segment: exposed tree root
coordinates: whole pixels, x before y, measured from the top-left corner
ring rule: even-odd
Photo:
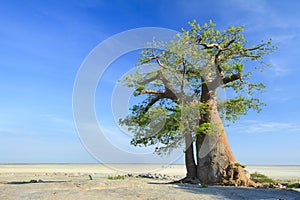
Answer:
[[[228,165],[228,166],[223,172],[222,179],[218,182],[204,182],[199,179],[200,178],[194,177],[186,177],[176,181],[170,182],[170,184],[177,184],[181,183],[186,184],[193,184],[200,185],[198,184],[217,185],[237,186],[254,187],[259,187],[260,185],[251,180],[249,176],[246,172],[245,169],[239,166],[232,165]]]
[[[221,183],[225,185],[240,186],[255,187],[259,186],[257,184],[248,177],[244,168],[240,166],[236,166],[232,164],[233,165],[228,165],[228,166],[223,172]]]
[[[171,182],[171,184],[185,183],[186,184],[201,184],[201,182],[198,178],[194,177],[193,178],[189,177],[187,177],[180,179],[181,180]]]

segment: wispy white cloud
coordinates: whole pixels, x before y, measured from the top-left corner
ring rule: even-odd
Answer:
[[[45,121],[51,122],[55,124],[59,124],[59,125],[67,127],[74,127],[74,124],[73,120],[69,119],[53,114],[40,114],[40,118]]]
[[[290,68],[286,67],[286,63],[285,63],[280,60],[276,60],[272,59],[271,58],[270,63],[272,66],[271,70],[273,71],[273,75],[276,77],[284,76],[289,74],[289,69]]]
[[[0,130],[0,135],[16,135],[21,136],[19,135],[26,136],[30,136],[28,135],[34,136],[32,135],[37,135],[38,133],[34,131],[20,128],[10,127],[1,127]]]
[[[233,131],[247,133],[266,133],[283,132],[287,132],[300,133],[300,123],[290,122],[279,122],[251,120],[244,120],[235,125],[232,129]]]
[[[260,0],[245,1],[241,0],[228,0],[229,7],[232,8],[232,13],[242,13],[243,17],[237,18],[238,23],[246,26],[245,32],[254,32],[258,33],[263,31],[263,35],[269,37],[273,38],[274,32],[269,29],[277,30],[282,30],[278,32],[276,37],[284,39],[290,37],[290,33],[288,33],[290,29],[300,28],[298,21],[298,18],[293,15],[287,15],[287,13],[283,12],[273,5],[272,1]],[[273,35],[269,35],[270,32]]]
[[[259,13],[266,13],[269,9],[266,5],[266,1],[264,0],[253,0],[249,1],[233,0],[229,0],[231,1],[227,1],[230,3],[242,10],[254,12]]]
[[[268,90],[268,94],[265,98],[268,103],[272,102],[273,103],[285,103],[291,100],[296,97],[293,95],[287,95],[285,94],[289,93],[289,88],[282,88],[277,86],[275,87],[270,87]]]
[[[287,53],[286,49],[289,49],[289,54],[293,53],[295,46],[298,42],[298,38],[299,23],[297,22],[298,18],[294,15],[290,15],[286,12],[281,12],[280,8],[274,5],[271,1],[261,0],[255,0],[246,2],[241,0],[228,0],[229,4],[232,6],[233,12],[239,13],[243,12],[242,17],[239,18],[239,24],[242,24],[246,26],[245,33],[250,35],[254,41],[258,41],[261,39],[265,39],[272,38],[275,45],[279,47],[277,57],[265,62],[273,64],[273,66],[270,69],[270,73],[267,74],[271,79],[289,75],[293,71],[292,66],[295,64],[290,64],[291,60],[290,58],[287,58]],[[237,17],[234,13],[234,17]]]

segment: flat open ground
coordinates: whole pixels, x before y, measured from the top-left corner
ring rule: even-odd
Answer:
[[[164,184],[171,180],[162,180],[142,178],[127,177],[123,180],[108,180],[108,176],[124,175],[129,173],[135,175],[142,173],[163,174],[170,176],[184,177],[185,169],[183,165],[125,165],[77,164],[46,164],[10,165],[0,165],[0,199],[6,200],[41,199],[116,199],[198,199],[207,199],[211,200],[218,199],[269,199],[284,199],[288,200],[293,199],[300,199],[300,192],[295,190],[264,189],[240,187],[224,187],[210,186],[207,188],[202,188],[198,186],[181,184]],[[300,166],[246,166],[250,172],[258,171],[276,179],[287,180],[300,180]],[[30,183],[30,180],[42,180],[37,183]],[[90,174],[93,180],[90,180]]]

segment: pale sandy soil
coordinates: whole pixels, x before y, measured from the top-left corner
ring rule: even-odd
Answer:
[[[131,173],[135,174],[148,172],[155,173],[166,174],[170,176],[184,176],[185,171],[183,165],[117,165],[113,166],[93,165],[0,165],[0,200],[21,200],[26,199],[30,200],[39,199],[60,199],[64,200],[73,199],[136,199],[205,199],[209,200],[220,199],[265,199],[269,200],[274,199],[300,199],[300,192],[292,190],[264,189],[235,187],[216,187],[210,186],[207,188],[202,188],[198,186],[179,184],[164,184],[169,181],[152,179],[127,177],[123,180],[109,180],[106,176],[114,176],[118,174],[124,174]],[[280,171],[288,171],[299,172],[300,167],[296,168],[291,167]],[[40,180],[45,181],[40,183],[29,183],[30,180]],[[250,170],[258,171],[262,169],[257,167]],[[299,173],[292,176],[291,172],[288,176],[296,177],[300,175]],[[269,167],[267,171],[271,174],[273,169]],[[116,172],[116,168],[124,170]],[[278,167],[273,172],[277,173]],[[94,179],[90,180],[89,175]],[[289,178],[281,176],[285,179]]]

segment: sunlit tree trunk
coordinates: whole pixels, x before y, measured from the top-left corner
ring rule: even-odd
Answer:
[[[208,134],[199,134],[196,139],[197,155],[197,176],[202,183],[211,184],[225,184],[234,185],[253,186],[256,184],[248,178],[244,170],[241,166],[236,165],[236,160],[230,148],[226,135],[223,124],[218,111],[217,108],[216,92],[206,90],[206,93],[203,94],[203,100],[208,106],[201,123],[210,123],[211,127],[211,132]]]

